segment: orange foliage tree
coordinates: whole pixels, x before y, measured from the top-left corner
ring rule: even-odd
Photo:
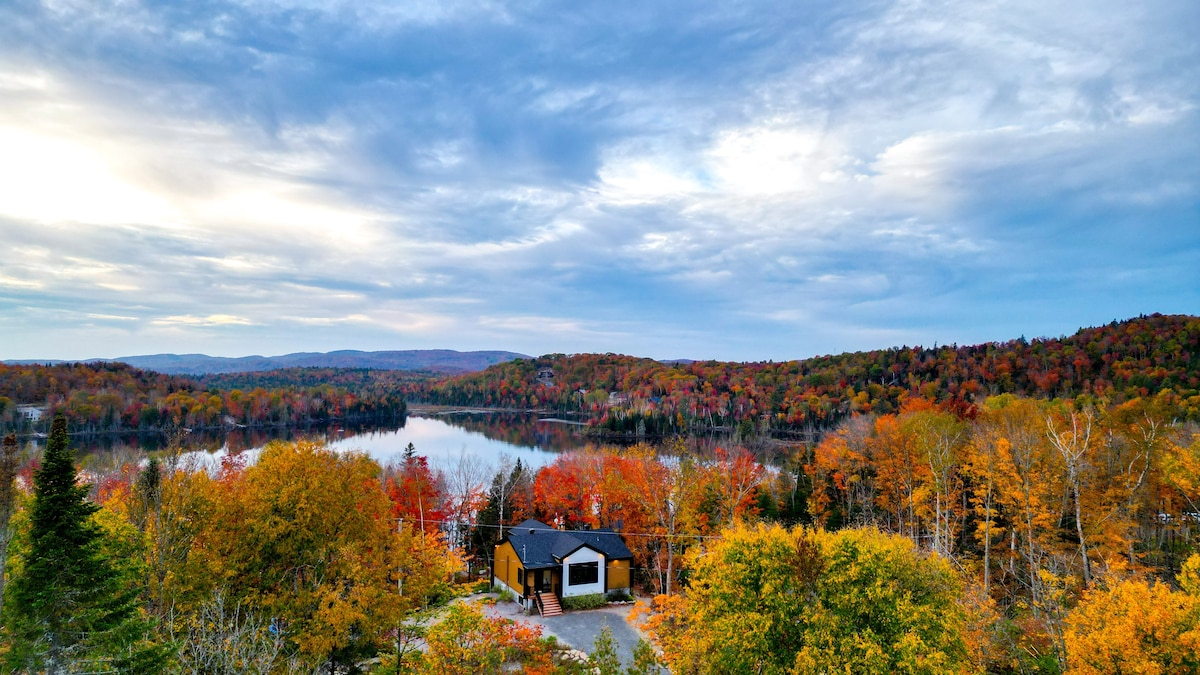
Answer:
[[[1109,588],[1095,588],[1085,593],[1082,601],[1066,618],[1065,642],[1068,671],[1071,675],[1101,675],[1111,673],[1137,673],[1141,675],[1163,675],[1200,672],[1200,597],[1172,590],[1165,584],[1134,580],[1121,581]]]
[[[287,639],[312,663],[351,661],[382,646],[388,631],[400,621],[406,604],[399,593],[398,574],[408,552],[400,550],[377,463],[361,453],[340,453],[312,442],[271,443],[252,466],[228,471],[218,481],[223,485],[209,529],[197,539],[192,553],[203,557],[214,588],[225,588],[232,599],[246,603],[277,619]]]
[[[445,616],[430,628],[426,640],[428,647],[425,653],[413,652],[404,664],[409,672],[434,673],[441,675],[474,675],[478,673],[496,673],[518,668],[517,672],[533,675],[548,675],[555,670],[549,644],[540,640],[541,628],[530,623],[486,616],[478,606],[462,603],[451,606]]]

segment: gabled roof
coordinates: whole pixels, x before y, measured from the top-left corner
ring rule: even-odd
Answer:
[[[555,529],[535,519],[528,519],[509,530],[505,539],[511,543],[525,569],[536,569],[560,566],[564,559],[580,548],[586,546],[600,552],[608,559],[632,559],[632,554],[619,534],[610,529],[564,531]]]

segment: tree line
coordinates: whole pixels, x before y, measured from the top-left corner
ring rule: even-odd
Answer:
[[[330,384],[287,385],[273,388],[225,389],[203,385],[191,379],[145,371],[120,363],[78,363],[50,365],[0,365],[0,431],[45,431],[54,415],[61,412],[67,419],[71,433],[97,433],[127,431],[156,431],[177,428],[207,428],[238,426],[298,426],[336,421],[402,420],[408,408],[401,393],[387,388],[358,393]],[[43,414],[39,422],[27,421],[18,408],[19,404],[35,404]]]
[[[1147,397],[1169,387],[1180,397],[1186,419],[1200,419],[1200,317],[1158,314],[1081,330],[1070,337],[1013,340],[969,346],[901,347],[783,362],[732,363],[715,361],[670,363],[613,354],[552,355],[497,364],[482,372],[410,384],[409,397],[441,404],[592,412],[596,430],[631,437],[683,434],[709,429],[740,430],[743,434],[762,430],[777,433],[827,430],[856,413],[895,413],[907,397],[920,396],[945,404],[965,406],[1004,393],[1033,398],[1073,398],[1080,395],[1111,402]]]

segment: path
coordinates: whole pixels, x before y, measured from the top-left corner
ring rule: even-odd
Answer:
[[[590,654],[594,649],[595,640],[605,625],[609,627],[616,645],[616,652],[623,665],[628,666],[633,664],[633,649],[642,635],[626,620],[634,605],[617,605],[591,610],[579,610],[569,611],[560,616],[542,617],[536,613],[526,616],[518,604],[510,602],[501,602],[485,608],[488,614],[527,622],[542,627],[544,635],[554,635],[560,643]]]

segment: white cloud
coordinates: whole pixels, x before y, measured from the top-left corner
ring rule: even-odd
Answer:
[[[206,316],[181,315],[161,317],[152,321],[153,324],[166,326],[175,325],[212,327],[217,326],[250,326],[256,324],[248,318],[225,314],[213,314]]]
[[[38,289],[43,288],[44,284],[39,281],[22,279],[0,274],[0,286],[4,286],[17,289]]]
[[[331,326],[353,324],[370,324],[372,320],[365,314],[351,314],[344,316],[321,317],[311,316],[282,316],[278,318],[284,322],[291,322],[311,326]]]
[[[607,160],[598,172],[601,183],[598,190],[601,198],[605,203],[617,205],[634,205],[646,203],[656,203],[682,198],[694,193],[701,192],[704,188],[697,180],[665,156],[627,156],[619,152]]]
[[[747,196],[788,194],[794,196],[809,196],[834,183],[852,178],[853,159],[845,154],[838,139],[831,134],[779,121],[769,121],[754,127],[728,130],[720,134],[707,154],[706,171],[714,177],[714,181],[723,191]]]

